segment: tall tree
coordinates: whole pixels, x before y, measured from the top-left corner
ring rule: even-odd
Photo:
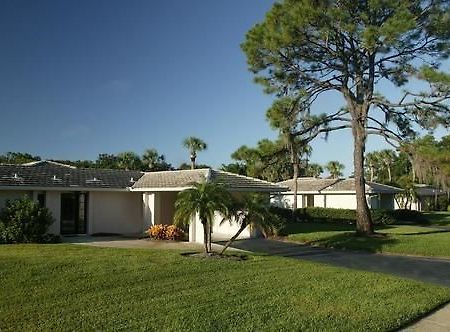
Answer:
[[[247,56],[249,69],[257,75],[256,81],[264,86],[267,93],[288,94],[299,90],[311,105],[324,93],[334,91],[340,93],[345,101],[345,107],[318,116],[305,112],[298,131],[299,136],[307,135],[309,140],[335,130],[350,129],[353,136],[353,147],[354,171],[357,202],[357,216],[356,229],[359,234],[368,235],[373,234],[373,225],[365,196],[364,155],[367,137],[371,135],[379,135],[393,143],[414,135],[414,122],[430,130],[440,123],[449,125],[449,107],[446,102],[450,97],[448,83],[450,76],[439,71],[442,62],[450,53],[450,27],[449,2],[445,0],[354,1],[350,0],[282,0],[275,3],[262,22],[254,26],[248,33],[242,47]],[[404,86],[404,93],[397,101],[389,100],[375,89],[386,81],[397,86]],[[424,85],[408,84],[412,80],[422,80],[429,84],[420,92]]]
[[[281,141],[285,144],[288,151],[293,169],[294,190],[293,211],[297,210],[297,196],[298,186],[299,166],[301,154],[311,154],[311,148],[307,145],[302,143],[295,133],[298,130],[299,114],[304,111],[299,98],[285,97],[276,100],[268,110],[266,114],[266,119],[268,120],[271,127],[279,131]]]
[[[380,164],[379,153],[375,151],[373,152],[367,153],[365,157],[365,165],[368,169],[369,177],[371,182],[375,181],[376,175],[376,171],[380,169]]]
[[[394,161],[395,163],[396,156],[393,150],[385,149],[380,152],[380,156],[383,163],[388,173],[388,182],[391,183],[392,183],[392,168]]]
[[[200,152],[207,149],[207,145],[204,141],[199,138],[193,137],[192,136],[187,138],[183,141],[183,146],[189,150],[190,156],[191,165],[191,169],[195,169],[196,164],[197,152]]]
[[[342,177],[343,175],[343,171],[345,167],[343,164],[337,161],[329,161],[326,165],[325,167],[329,173],[331,177],[336,179]]]
[[[231,157],[243,166],[246,170],[248,176],[259,178],[268,181],[275,182],[285,180],[292,178],[292,166],[289,154],[283,141],[278,140],[274,141],[267,139],[263,139],[258,142],[256,147],[249,147],[245,145],[242,146],[232,153]]]
[[[231,205],[231,197],[228,191],[222,186],[216,183],[204,182],[204,183],[195,183],[192,188],[182,191],[178,195],[175,204],[175,211],[174,220],[176,225],[189,225],[198,216],[203,227],[205,253],[211,253],[211,241],[212,225],[215,216],[215,212],[220,212],[224,217],[229,215],[229,208]]]

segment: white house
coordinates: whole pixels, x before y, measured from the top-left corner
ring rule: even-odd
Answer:
[[[194,182],[214,181],[222,184],[235,195],[245,192],[257,192],[270,193],[279,192],[288,189],[272,183],[226,172],[209,169],[155,172],[148,172],[100,169],[80,169],[70,166],[49,161],[41,161],[22,165],[0,165],[0,209],[4,206],[6,200],[15,199],[25,196],[31,197],[50,210],[55,220],[49,229],[50,233],[63,235],[96,234],[100,233],[132,235],[140,235],[153,224],[172,224],[175,210],[174,205],[178,192],[191,187]],[[226,223],[220,225],[221,217],[217,216],[213,231],[215,237],[228,238],[237,231],[237,226]],[[189,240],[195,242],[203,242],[203,235],[200,221],[196,218],[189,230]],[[241,237],[249,237],[257,235],[253,230],[247,229]]]
[[[306,178],[298,178],[297,185],[297,208],[310,207],[339,208],[352,209],[356,209],[356,195],[354,179],[336,179]],[[395,209],[395,202],[394,198],[395,194],[402,192],[403,190],[395,187],[372,182],[366,182],[366,197],[369,208]],[[289,190],[273,196],[271,200],[273,204],[281,207],[292,208],[294,196],[294,179],[277,183],[290,189]]]

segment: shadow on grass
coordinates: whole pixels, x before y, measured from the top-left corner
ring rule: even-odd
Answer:
[[[345,232],[343,233],[334,235],[324,238],[307,242],[304,244],[329,248],[343,249],[356,250],[362,250],[373,253],[382,252],[387,245],[391,245],[395,244],[400,241],[388,235],[381,237],[366,237],[357,235],[356,233]]]

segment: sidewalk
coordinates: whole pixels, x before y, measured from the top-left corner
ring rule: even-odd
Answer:
[[[437,311],[426,317],[422,319],[416,323],[400,331],[405,332],[446,332],[450,331],[450,304],[448,304]]]

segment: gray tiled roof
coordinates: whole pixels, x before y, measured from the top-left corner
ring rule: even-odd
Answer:
[[[133,185],[132,189],[145,190],[146,188],[150,189],[169,188],[185,188],[190,186],[194,183],[199,183],[207,181],[213,181],[222,184],[231,190],[241,191],[270,192],[279,192],[288,189],[273,183],[249,177],[239,175],[223,171],[208,169],[197,169],[195,170],[186,170],[170,171],[152,172],[146,173]]]
[[[367,180],[365,187],[367,193],[386,193],[393,194],[403,192],[403,189],[391,186],[373,182],[368,182]],[[328,187],[323,190],[324,192],[343,191],[350,191],[355,192],[355,181],[353,177],[348,179],[343,179],[332,185]]]
[[[297,184],[298,182],[298,193],[307,192],[339,192],[344,191],[355,192],[355,181],[353,178],[345,179],[333,179],[311,178],[299,178]],[[391,193],[393,194],[402,192],[403,190],[399,188],[387,185],[377,183],[373,182],[366,182],[366,193]],[[293,179],[281,182],[277,184],[288,186],[291,192],[294,190],[294,183]]]
[[[418,196],[424,197],[425,196],[445,195],[448,194],[444,191],[425,184],[416,184],[414,190]]]
[[[138,171],[113,170],[109,169],[79,169],[66,165],[55,163],[42,162],[25,165],[0,165],[0,187],[26,187],[71,188],[75,190],[78,188],[93,188],[116,189],[125,189],[131,186],[137,180],[141,177],[143,173]]]
[[[319,192],[325,188],[339,181],[338,179],[328,179],[316,178],[306,177],[302,177],[297,179],[297,192]],[[293,179],[282,181],[277,184],[288,187],[290,191],[294,191],[294,185],[295,183]]]

